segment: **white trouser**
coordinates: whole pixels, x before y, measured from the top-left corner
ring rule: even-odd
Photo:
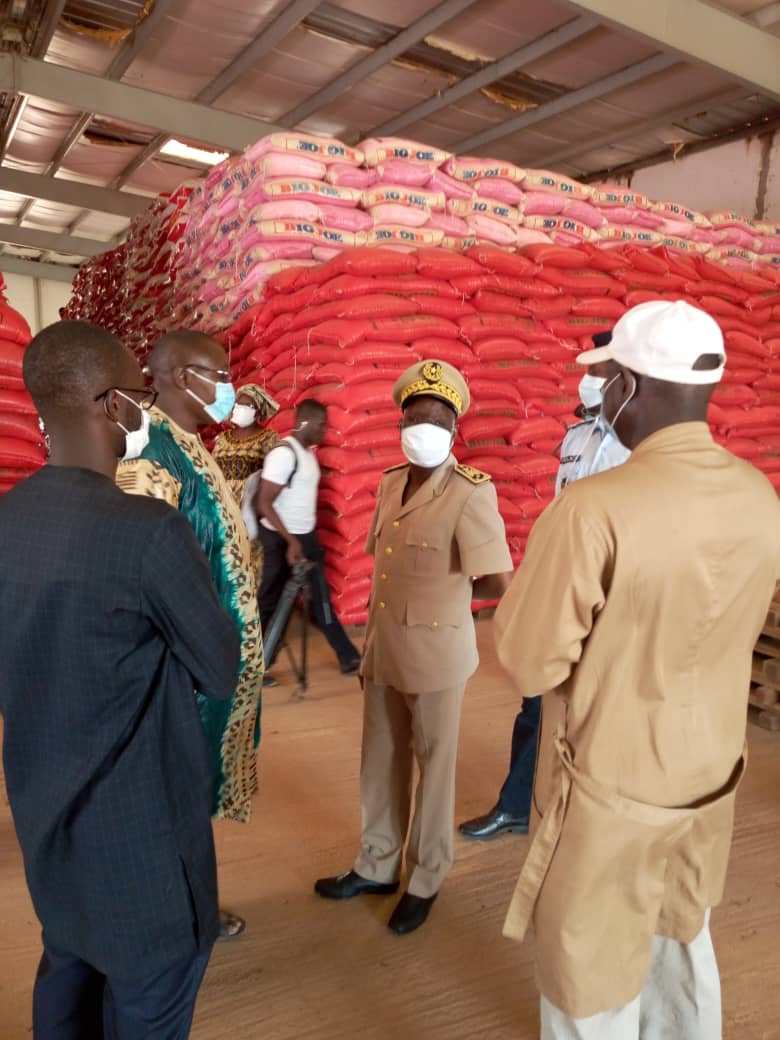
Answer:
[[[685,945],[656,935],[653,940],[653,952],[650,973],[640,994],[629,1004],[619,1009],[580,1019],[571,1018],[541,997],[541,1040],[722,1040],[721,996],[718,969],[709,929],[709,909],[703,929],[691,943]]]

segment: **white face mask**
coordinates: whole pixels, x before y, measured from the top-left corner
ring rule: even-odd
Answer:
[[[579,395],[582,403],[586,409],[591,410],[600,408],[602,403],[602,393],[607,379],[593,376],[593,375],[586,373],[582,378],[579,385]]]
[[[117,421],[117,425],[125,432],[126,443],[125,451],[120,460],[125,461],[136,459],[143,453],[149,442],[150,418],[149,412],[141,407],[129,396],[118,390],[115,392],[131,403],[141,412],[141,423],[138,429],[131,431]]]
[[[240,404],[236,404],[233,409],[231,417],[231,422],[241,428],[247,428],[254,424],[257,413],[255,408],[249,405]]]
[[[406,457],[411,464],[428,469],[436,468],[444,462],[449,455],[455,432],[430,423],[422,423],[416,425],[403,428],[401,432],[401,446]]]

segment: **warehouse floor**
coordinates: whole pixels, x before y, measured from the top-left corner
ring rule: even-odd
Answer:
[[[360,697],[357,681],[340,679],[327,647],[317,636],[313,654],[313,687],[306,702],[291,700],[292,682],[266,692],[259,796],[250,826],[217,825],[223,905],[247,916],[248,932],[240,941],[216,948],[200,997],[193,1040],[419,1040],[534,1040],[538,1035],[531,941],[520,947],[501,938],[501,923],[528,841],[510,835],[486,846],[458,840],[458,861],[426,926],[412,936],[397,938],[384,927],[394,898],[326,904],[311,892],[315,877],[348,868],[355,850],[359,819],[357,788],[360,736]],[[725,1040],[780,1040],[776,986],[780,971],[780,735],[749,726],[752,761],[738,801],[737,828],[725,903],[713,916],[713,931],[723,976]],[[466,696],[458,774],[458,819],[491,808],[507,765],[509,738],[517,701],[494,658],[490,621],[478,623],[483,663]],[[0,1038],[17,1040],[30,1035],[30,990],[39,952],[38,927],[30,903],[5,797],[0,806]],[[274,669],[280,680],[290,680],[286,664]]]

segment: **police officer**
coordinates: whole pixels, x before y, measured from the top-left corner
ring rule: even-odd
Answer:
[[[422,926],[453,859],[455,768],[461,705],[466,682],[478,666],[475,630],[470,610],[471,601],[501,598],[512,576],[512,565],[494,487],[488,475],[458,463],[451,453],[457,430],[456,421],[469,407],[469,391],[461,374],[448,363],[427,359],[406,369],[393,388],[393,399],[401,409],[401,445],[408,462],[387,470],[381,482],[366,548],[376,559],[362,671],[364,711],[361,781],[362,848],[352,869],[343,875],[317,880],[315,890],[324,898],[345,899],[364,894],[382,895],[397,892],[410,814],[413,764],[417,759],[420,775],[406,856],[408,887],[390,918],[389,928],[401,935]]]

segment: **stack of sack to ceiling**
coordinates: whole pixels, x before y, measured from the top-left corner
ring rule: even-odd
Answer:
[[[127,241],[122,245],[85,263],[75,276],[72,296],[63,316],[91,321],[116,334],[143,360],[155,338],[170,328],[174,305],[174,280],[184,242],[186,223],[183,210],[193,189],[192,184],[184,184],[172,194],[159,196],[150,206],[131,221]]]
[[[512,253],[530,244],[590,245],[603,249],[632,243],[642,248],[661,246],[683,255],[706,255],[731,267],[760,270],[780,266],[780,225],[752,222],[732,213],[698,213],[673,202],[658,202],[618,185],[587,185],[547,170],[525,169],[503,160],[458,157],[418,142],[396,138],[370,138],[354,149],[333,138],[285,132],[264,137],[241,155],[217,165],[203,181],[185,185],[171,197],[162,197],[132,223],[125,245],[85,264],[77,277],[68,316],[84,317],[120,334],[143,359],[153,337],[171,328],[189,327],[219,336],[262,299],[268,278],[289,266],[312,266],[354,246],[379,246],[404,251],[437,245],[460,252],[474,245],[494,245]]]
[[[469,247],[462,253],[432,247],[403,252],[379,247],[346,250],[325,264],[279,272],[268,279],[265,300],[247,311],[226,334],[235,382],[263,382],[283,408],[272,424],[282,433],[290,431],[295,403],[312,396],[329,407],[329,433],[318,455],[323,471],[319,523],[336,609],[344,624],[364,621],[372,566],[363,549],[382,470],[401,461],[397,412],[390,395],[395,378],[417,358],[435,358],[458,366],[469,382],[473,406],[461,421],[455,451],[458,459],[493,475],[514,561],[520,562],[532,524],[553,497],[559,447],[578,403],[577,391],[582,372],[575,359],[594,333],[610,329],[629,306],[654,299],[683,299],[712,313],[724,332],[729,357],[724,382],[716,391],[709,419],[719,441],[763,470],[780,489],[780,272],[743,271],[660,247],[617,246],[606,251],[584,242],[579,248],[537,242],[514,254],[494,245]]]
[[[3,280],[0,275],[0,494],[5,493],[19,481],[37,471],[45,463],[46,453],[35,407],[25,388],[23,377],[23,361],[24,351],[31,338],[30,328],[22,315],[9,306],[5,297]]]

